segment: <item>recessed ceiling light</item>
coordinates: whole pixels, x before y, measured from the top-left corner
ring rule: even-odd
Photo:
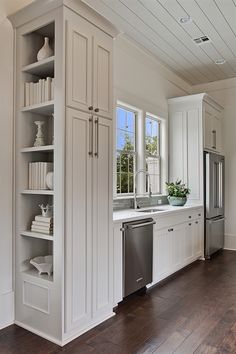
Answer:
[[[223,58],[222,58],[215,60],[215,62],[216,65],[221,65],[225,63],[227,61]]]
[[[179,22],[182,24],[186,24],[190,22],[192,22],[192,18],[189,16],[185,16],[187,17],[183,17],[179,19]]]

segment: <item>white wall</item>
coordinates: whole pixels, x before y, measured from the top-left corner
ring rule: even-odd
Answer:
[[[12,182],[12,153],[13,149],[12,145],[13,125],[13,31],[11,26],[6,18],[0,24],[0,46],[1,50],[0,59],[0,328],[5,326],[13,322],[13,291],[12,268]]]
[[[122,101],[126,101],[128,98],[130,104],[137,107],[141,105],[148,111],[159,116],[167,117],[167,103],[166,99],[177,96],[186,95],[191,92],[191,86],[168,69],[144,51],[129,41],[124,35],[119,35],[115,41],[114,50],[114,81],[116,98]]]
[[[236,250],[236,216],[235,212],[236,208],[236,79],[229,79],[202,85],[193,86],[193,92],[206,92],[224,106],[223,129],[223,140],[225,159],[225,213],[226,217],[225,228],[225,248]]]
[[[122,102],[157,116],[163,119],[162,126],[161,154],[163,157],[161,168],[162,192],[165,193],[165,183],[168,179],[168,118],[168,111],[167,98],[185,95],[191,93],[191,86],[172,72],[159,62],[152,57],[142,49],[128,40],[123,34],[115,40],[114,51],[114,75],[115,99]],[[114,147],[116,136],[114,133]],[[114,175],[115,173],[115,165],[114,167]]]

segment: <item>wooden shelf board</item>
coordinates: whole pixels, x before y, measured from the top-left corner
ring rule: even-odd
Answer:
[[[31,105],[32,106],[22,107],[21,110],[23,112],[30,112],[39,114],[44,115],[50,115],[53,113],[54,109],[54,101],[52,100],[50,101],[44,102],[39,104]]]
[[[46,240],[53,241],[53,235],[50,235],[36,232],[30,231],[23,231],[19,234],[22,236],[30,237],[40,239]]]
[[[54,191],[52,190],[24,190],[20,193],[23,194],[30,194],[34,195],[32,194],[43,195],[53,195],[54,193]]]
[[[53,76],[54,72],[54,66],[55,56],[51,56],[51,57],[45,59],[31,64],[27,65],[22,68],[22,72],[26,72],[34,75],[47,77],[48,76]]]
[[[35,278],[44,280],[48,281],[53,282],[53,275],[48,276],[47,274],[42,274],[40,275],[37,270],[32,268],[33,269],[29,269],[25,271],[22,271],[21,273],[22,275],[31,276]]]
[[[34,147],[29,147],[21,149],[22,154],[23,153],[34,152],[44,152],[53,151],[54,149],[54,145],[44,145],[46,146]]]

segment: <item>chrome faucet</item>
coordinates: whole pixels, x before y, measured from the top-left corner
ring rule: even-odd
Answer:
[[[139,207],[137,203],[137,185],[136,181],[137,177],[140,173],[144,173],[147,177],[148,175],[148,189],[149,197],[153,196],[152,195],[151,188],[151,180],[149,172],[143,169],[138,170],[135,174],[135,178],[134,179],[135,184],[134,201],[134,209],[138,209]]]

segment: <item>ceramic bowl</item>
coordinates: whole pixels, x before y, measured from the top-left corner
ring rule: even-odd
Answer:
[[[53,268],[53,257],[52,255],[48,255],[46,256],[39,256],[34,258],[30,260],[30,263],[38,270],[39,274],[46,273],[49,275],[51,275]]]

